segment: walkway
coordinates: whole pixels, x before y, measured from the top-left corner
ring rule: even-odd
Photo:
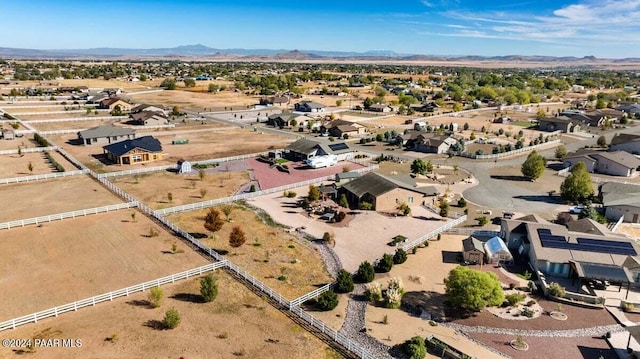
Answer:
[[[516,329],[498,328],[478,326],[469,326],[453,323],[441,323],[440,325],[451,328],[464,333],[477,333],[498,334],[531,337],[560,337],[564,338],[583,337],[593,337],[602,336],[608,332],[615,333],[620,332],[624,332],[625,328],[619,324],[615,324],[606,326],[598,326],[589,328],[585,328],[566,330],[532,330]]]

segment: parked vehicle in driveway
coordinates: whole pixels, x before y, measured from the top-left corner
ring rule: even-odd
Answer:
[[[587,206],[579,205],[577,206],[573,206],[569,207],[569,213],[574,214],[580,214],[586,207]]]

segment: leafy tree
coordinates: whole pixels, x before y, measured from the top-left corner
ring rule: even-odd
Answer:
[[[212,207],[206,215],[205,220],[204,227],[208,230],[214,233],[220,230],[225,222],[222,218],[219,210]]]
[[[479,227],[480,226],[483,226],[487,224],[488,222],[488,218],[485,216],[482,216],[475,218],[478,222]]]
[[[410,359],[422,359],[426,357],[427,351],[424,338],[420,336],[416,336],[404,342],[401,347],[402,352]]]
[[[587,206],[586,208],[582,209],[578,216],[580,219],[584,218],[588,218],[593,220],[599,223],[603,224],[607,223],[607,218],[601,214],[594,208],[591,206]]]
[[[375,271],[373,265],[367,261],[363,261],[360,265],[357,272],[356,273],[356,278],[359,282],[364,283],[368,283],[372,282],[375,277]]]
[[[209,273],[208,275],[200,279],[200,293],[204,302],[211,302],[215,300],[218,294],[218,289],[217,284],[213,275]]]
[[[214,92],[218,91],[218,86],[216,84],[212,83],[211,82],[208,86],[208,92]]]
[[[185,78],[183,82],[184,82],[185,87],[189,88],[194,87],[195,87],[196,83],[194,79],[190,78]]]
[[[556,159],[560,160],[564,158],[567,154],[568,153],[566,147],[562,145],[558,147],[557,147],[555,151],[555,155]]]
[[[320,191],[318,187],[314,185],[309,185],[309,189],[308,196],[307,196],[310,201],[315,201],[319,199],[320,197]]]
[[[164,294],[162,289],[161,288],[156,286],[150,289],[147,299],[149,304],[152,308],[157,308],[161,306]]]
[[[339,271],[337,279],[335,288],[336,292],[341,293],[347,293],[352,292],[354,288],[353,276],[347,271],[343,269]]]
[[[427,171],[427,164],[421,159],[415,159],[412,163],[410,167],[412,173],[424,175]]]
[[[442,201],[439,206],[440,209],[439,214],[443,218],[448,216],[449,209],[449,205],[448,202],[444,201]]]
[[[337,294],[333,290],[329,290],[322,293],[317,299],[317,305],[320,310],[325,311],[334,310],[332,309],[336,308],[339,302]]]
[[[543,118],[546,117],[546,112],[543,110],[541,109],[537,111],[536,115],[536,119],[538,119],[538,120]]]
[[[478,311],[487,306],[494,306],[502,304],[504,300],[504,295],[500,281],[494,273],[473,270],[467,267],[460,266],[450,271],[448,277],[444,279],[445,287],[445,292],[451,306],[473,311]]]
[[[458,201],[458,206],[463,208],[467,206],[467,202],[462,196]]]
[[[534,181],[541,176],[544,170],[545,166],[545,159],[534,150],[530,153],[525,161],[521,166],[521,171],[523,175],[533,181]]]
[[[343,100],[336,100],[336,105],[337,107],[341,107],[343,103]]]
[[[28,170],[31,172],[33,172],[34,167],[31,161],[30,163],[29,161],[28,166]]]
[[[566,212],[562,212],[558,214],[555,222],[558,224],[563,225],[565,225],[570,222],[573,221],[573,216],[570,214]]]
[[[161,83],[160,87],[163,87],[167,89],[168,90],[175,90],[176,88],[176,84],[175,79],[171,78],[167,78]]]
[[[344,208],[348,208],[349,206],[348,200],[347,199],[346,194],[343,193],[340,197],[339,201],[339,205]]]
[[[393,265],[393,260],[392,256],[386,253],[385,253],[381,259],[377,262],[376,270],[381,273],[388,273],[391,269]]]
[[[403,202],[404,203],[400,203],[396,208],[403,216],[407,216],[411,213],[411,209],[409,205]]]
[[[597,140],[597,145],[600,147],[607,147],[607,143],[606,138],[603,134],[602,136],[599,136]]]
[[[560,191],[563,199],[575,203],[582,203],[593,196],[594,191],[590,175],[586,169],[586,165],[582,162],[578,162],[573,167],[569,175],[562,183],[560,187]]]
[[[173,105],[171,114],[175,116],[179,116],[180,114],[180,108],[178,106],[174,106]]]
[[[240,226],[234,226],[230,234],[229,239],[229,245],[234,248],[237,248],[243,245],[246,241],[246,237],[244,232]]]
[[[402,248],[398,248],[394,254],[393,256],[393,260],[394,264],[401,264],[407,261],[407,253]]]
[[[463,126],[463,130],[465,130],[465,131],[469,129],[470,126],[469,125],[466,121]]]
[[[433,172],[433,165],[430,159],[426,164],[426,172],[429,173]]]
[[[170,309],[166,311],[165,316],[163,321],[163,325],[168,329],[172,329],[176,328],[179,324],[181,320],[181,316],[175,308],[170,308]]]

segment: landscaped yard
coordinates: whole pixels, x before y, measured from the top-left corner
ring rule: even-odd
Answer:
[[[169,215],[168,219],[181,228],[200,238],[203,243],[221,253],[225,253],[228,259],[288,299],[294,299],[323,285],[332,281],[318,253],[302,240],[297,239],[272,222],[268,216],[259,217],[252,210],[236,205],[232,205],[231,222],[224,223],[223,227],[215,234],[215,238],[211,238],[212,233],[204,229],[204,220],[208,209]],[[232,227],[237,225],[244,231],[246,238],[246,243],[238,248],[232,248],[229,244],[229,237]]]
[[[49,358],[53,357],[80,358],[96,357],[103,358],[179,357],[190,358],[292,358],[299,359],[316,358],[337,359],[343,357],[332,349],[224,272],[219,270],[214,275],[218,285],[218,295],[213,303],[199,303],[199,277],[163,286],[164,299],[161,307],[153,309],[146,305],[148,291],[121,298],[60,316],[0,333],[0,338],[70,338],[82,340],[82,348],[36,348],[35,353],[28,354],[29,358]],[[174,330],[159,330],[154,328],[163,319],[165,311],[170,308],[175,308],[181,316],[181,323]],[[1,348],[0,357],[14,357],[18,355],[9,348]]]

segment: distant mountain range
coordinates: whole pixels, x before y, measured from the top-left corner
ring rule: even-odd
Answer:
[[[393,61],[467,61],[471,62],[482,61],[511,62],[570,63],[582,64],[607,62],[612,63],[640,63],[640,58],[610,59],[599,59],[593,56],[577,57],[531,56],[518,55],[500,56],[446,56],[402,54],[387,50],[378,50],[363,52],[353,52],[310,50],[260,49],[245,49],[241,48],[227,49],[217,49],[197,44],[195,45],[186,45],[169,48],[136,49],[122,48],[57,49],[47,50],[14,48],[0,47],[0,58],[33,59],[90,59],[101,58],[142,59],[182,58],[189,59],[218,59],[239,60],[246,59],[275,60],[279,61],[288,60],[302,61],[307,60],[346,60]]]

